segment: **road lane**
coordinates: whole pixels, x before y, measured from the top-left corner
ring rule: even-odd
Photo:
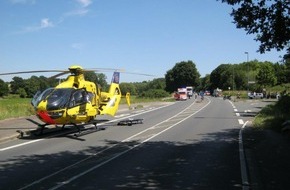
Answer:
[[[60,189],[112,189],[116,188],[125,189],[134,188],[143,189],[147,188],[156,189],[241,189],[241,182],[239,158],[238,145],[238,138],[239,126],[236,117],[230,104],[220,99],[214,99],[210,105],[191,117],[149,140],[136,148],[121,155],[109,163],[88,172],[84,175],[73,181],[67,181],[68,183],[60,186]]]
[[[25,189],[83,189],[144,188],[169,189],[214,189],[218,188],[227,189],[240,189],[242,184],[240,171],[238,137],[240,126],[238,119],[230,103],[219,98],[211,98],[207,107],[207,100],[200,103],[194,103],[192,99],[139,115],[137,116],[144,118],[144,125],[123,126],[109,125],[106,130],[75,138],[70,135],[49,138],[26,146],[5,151],[0,154],[0,175],[0,186],[9,189],[18,189],[22,187],[28,187]],[[192,109],[184,110],[190,105]]]
[[[144,117],[146,123],[136,126],[117,126],[114,124],[110,125],[106,130],[83,136],[77,139],[70,136],[64,136],[48,138],[39,142],[6,151],[0,155],[1,167],[1,175],[0,186],[3,187],[7,186],[10,188],[15,189],[31,182],[39,179],[43,176],[46,176],[60,169],[73,164],[88,157],[88,155],[92,155],[115,144],[128,137],[149,127],[153,124],[173,116],[188,105],[184,102],[178,102],[178,103],[161,109],[153,114],[151,112],[147,112],[147,117]],[[20,181],[23,184],[18,184],[14,181]],[[29,171],[29,176],[24,174]],[[30,141],[28,139],[24,141]]]

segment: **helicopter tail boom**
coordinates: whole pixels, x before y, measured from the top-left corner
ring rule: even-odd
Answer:
[[[118,109],[121,98],[121,92],[119,86],[119,82],[120,72],[114,72],[112,79],[112,81],[108,92],[101,92],[101,101],[100,110],[100,114],[107,114],[113,116],[115,115]]]

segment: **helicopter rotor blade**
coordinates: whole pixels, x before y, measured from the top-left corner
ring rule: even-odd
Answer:
[[[69,71],[64,71],[62,72],[57,74],[50,77],[48,78],[52,78],[50,79],[55,78],[62,76],[66,74],[69,74],[71,72]]]
[[[105,71],[103,72],[116,71],[124,71],[124,69],[120,69],[108,68],[87,68],[89,69],[84,69],[85,72],[88,71],[100,72]]]
[[[4,73],[0,73],[0,75],[8,75],[21,74],[32,73],[36,73],[51,72],[67,72],[63,70],[36,70],[34,71],[24,71],[16,72]]]
[[[4,73],[0,73],[0,76],[5,75],[23,74],[34,73],[46,73],[53,72],[57,72],[59,73],[48,78],[56,78],[66,74],[68,74],[72,71],[66,70],[32,70],[30,71],[26,71],[14,72]],[[127,72],[123,69],[105,68],[89,68],[87,69],[82,69],[82,72],[91,72],[89,71],[98,72],[108,72],[115,71],[127,74],[139,75],[155,77],[155,75],[148,74],[135,72]]]
[[[129,72],[123,71],[125,72],[120,71],[123,73],[127,74],[140,75],[147,76],[156,77],[156,75],[147,74],[143,73],[133,72]]]
[[[98,71],[96,72],[100,71],[103,72],[101,71],[106,72],[115,71],[127,74],[140,75],[146,76],[150,76],[155,77],[155,75],[148,74],[135,72],[128,72],[124,70],[126,69],[121,69],[105,68],[92,68],[90,69],[86,69],[86,71]]]

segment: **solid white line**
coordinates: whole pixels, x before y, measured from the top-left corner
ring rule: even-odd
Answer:
[[[34,140],[23,143],[8,147],[0,149],[0,151],[4,151],[15,148],[29,144],[30,144],[41,141],[41,140],[45,140],[43,139],[36,139],[38,140]]]
[[[246,125],[247,125],[248,121],[246,121],[246,122],[241,128],[239,132],[239,152],[240,160],[241,174],[242,180],[243,190],[247,190],[249,189],[249,185],[247,169],[246,160],[244,152],[243,141],[242,132]]]
[[[132,115],[127,114],[126,116],[128,117],[124,117],[108,121],[109,122],[105,122],[99,125],[104,125],[111,122],[119,121],[121,119],[125,119],[127,118],[136,116],[141,114],[160,109],[168,106],[172,104],[168,104],[168,105],[163,106],[153,109],[145,111],[141,113],[139,113]],[[34,140],[27,142],[23,143],[8,147],[0,149],[0,152],[8,150],[19,147],[23,146],[37,142],[44,140],[46,139],[36,139],[38,140]],[[51,137],[57,136],[57,134],[52,136]],[[126,114],[122,115],[125,116],[125,115]]]
[[[104,165],[115,159],[128,152],[138,147],[144,143],[161,134],[177,125],[182,122],[191,117],[206,107],[211,101],[208,102],[208,103],[197,111],[180,121],[158,133],[146,139],[140,143],[122,152],[121,152],[115,156],[85,171],[77,175],[76,175],[69,179],[60,183],[57,185],[49,189],[50,190],[54,190],[59,188],[62,187],[62,186],[72,182],[73,181],[86,174]],[[122,141],[123,142],[134,137],[135,135],[132,136]],[[164,122],[164,121],[157,124],[158,125]],[[146,131],[145,129],[144,131]]]
[[[113,145],[96,153],[92,155],[91,155],[86,158],[75,163],[66,167],[51,174],[33,182],[19,189],[20,190],[26,189],[49,178],[62,172],[79,164],[91,158],[92,157],[97,155],[118,145],[119,144],[115,144]],[[126,150],[128,151],[123,152],[108,160],[98,165],[93,168],[89,169],[90,170],[86,172],[86,171],[81,174],[84,175],[90,171],[99,167],[116,158],[129,151],[131,150]],[[169,105],[161,106],[161,107],[150,110],[148,110],[144,112],[143,113],[145,113],[163,108],[168,106],[172,104],[167,104]],[[132,136],[127,138],[120,142],[125,142],[132,138],[136,136],[136,134]],[[120,119],[116,119],[107,122],[101,123],[104,124],[117,121],[120,120]],[[143,114],[141,113],[137,113],[139,114],[132,115],[127,117],[121,118],[122,119],[127,118],[138,115]],[[56,188],[52,188],[54,189],[58,188],[58,185]],[[147,131],[148,130],[144,130],[143,132]],[[41,140],[45,140],[43,139],[38,139]],[[64,185],[63,183],[61,186]],[[22,146],[24,145],[19,145]],[[16,147],[11,147],[14,148]]]

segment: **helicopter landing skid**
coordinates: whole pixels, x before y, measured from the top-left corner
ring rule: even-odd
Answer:
[[[95,124],[94,123],[94,127],[87,128],[80,130],[78,130],[78,133],[74,133],[73,136],[76,137],[82,136],[85,135],[99,131],[104,130],[106,129],[103,127],[98,126]]]
[[[122,120],[118,122],[118,125],[123,125],[132,126],[134,124],[142,124],[143,123],[143,119],[134,119],[130,118],[128,119]]]

